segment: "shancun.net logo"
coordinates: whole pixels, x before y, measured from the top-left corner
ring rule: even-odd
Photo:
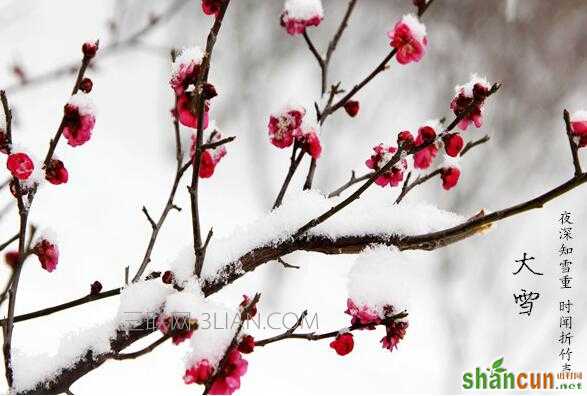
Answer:
[[[463,381],[462,387],[466,390],[556,390],[582,390],[582,372],[562,372],[558,373],[548,372],[511,372],[503,366],[504,357],[494,360],[490,368],[483,369],[477,366],[473,372],[465,372],[462,377]]]

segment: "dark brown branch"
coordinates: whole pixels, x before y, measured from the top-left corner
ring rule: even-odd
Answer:
[[[324,94],[326,90],[326,71],[327,67],[324,60],[308,35],[307,30],[304,30],[303,35],[304,39],[308,46],[312,54],[317,61],[321,70],[321,93]]]
[[[8,103],[8,102],[5,90],[0,90],[0,97],[2,104],[5,118],[6,134],[6,140],[11,143],[12,141],[12,112]]]
[[[204,56],[196,84],[197,117],[198,121],[196,145],[192,163],[192,178],[189,190],[190,195],[192,219],[193,242],[195,257],[194,274],[200,276],[203,267],[202,252],[202,240],[201,236],[198,192],[199,186],[199,174],[201,158],[203,151],[203,134],[205,103],[205,99],[202,90],[203,84],[207,83],[211,60],[214,47],[230,0],[224,0],[221,5],[219,11],[216,15],[214,23],[208,35]]]
[[[16,234],[8,240],[1,244],[0,245],[0,251],[2,251],[3,250],[13,242],[17,240],[18,240],[19,236],[18,232],[17,234]]]
[[[563,112],[563,118],[565,123],[566,129],[566,133],[568,138],[572,156],[573,163],[575,171],[575,175],[578,176],[582,174],[582,171],[578,153],[578,146],[574,139],[571,124],[570,117],[568,111],[565,109]]]
[[[154,229],[156,228],[156,224],[148,212],[148,211],[144,205],[142,208],[142,212],[144,213],[152,227]]]
[[[487,135],[485,135],[485,136],[477,140],[471,141],[468,142],[464,147],[460,153],[461,157],[465,155],[467,152],[473,148],[488,142],[491,138]]]
[[[401,160],[404,156],[413,154],[435,143],[439,139],[456,127],[460,121],[470,113],[474,108],[475,103],[472,103],[449,124],[443,132],[430,141],[421,145],[415,147],[408,151],[404,147],[400,147],[386,164],[378,170],[362,185],[352,194],[344,200],[319,216],[309,221],[294,234],[294,237],[298,237],[314,227],[322,223],[334,215],[354,201],[360,198],[363,192],[367,190],[375,181],[379,176],[391,170],[394,165]],[[494,84],[489,91],[486,97],[493,95],[500,88],[500,84]]]
[[[278,257],[276,261],[282,265],[285,268],[300,269],[300,266],[292,265],[287,262],[280,257],[279,259]]]

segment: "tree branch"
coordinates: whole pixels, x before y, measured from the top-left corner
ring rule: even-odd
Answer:
[[[570,118],[568,111],[565,109],[563,112],[563,118],[565,123],[566,129],[566,133],[568,138],[572,156],[573,163],[575,171],[575,175],[578,176],[582,174],[582,171],[578,153],[578,146],[573,136]]]

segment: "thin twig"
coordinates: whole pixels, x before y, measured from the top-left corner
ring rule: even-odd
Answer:
[[[147,208],[144,205],[142,208],[142,212],[144,213],[152,227],[154,229],[156,228],[156,224],[148,212]]]
[[[224,138],[215,142],[206,143],[201,146],[201,150],[205,151],[206,150],[210,149],[214,149],[223,145],[227,143],[229,143],[235,140],[237,136],[232,136],[230,137]]]
[[[151,344],[144,348],[138,351],[130,353],[116,353],[112,355],[112,358],[116,360],[121,360],[134,359],[144,355],[153,351],[157,347],[162,344],[166,341],[171,338],[171,334],[165,334],[157,340]]]
[[[485,136],[477,140],[471,141],[468,142],[461,151],[460,154],[461,157],[465,155],[468,151],[477,146],[486,143],[490,140],[490,136],[486,135]]]
[[[282,202],[288,187],[306,151],[300,148],[300,151],[296,158],[295,156],[297,145],[294,144],[294,146],[290,160],[290,166],[287,173],[281,188],[277,196],[273,206],[273,210],[281,206]]]
[[[582,174],[582,170],[578,153],[578,146],[573,136],[572,128],[569,113],[566,109],[563,112],[563,118],[565,123],[566,129],[566,133],[568,138],[572,156],[573,163],[575,171],[575,176],[578,176]]]
[[[349,180],[344,184],[340,187],[333,191],[328,195],[328,198],[332,198],[338,196],[348,188],[353,185],[362,181],[369,179],[374,173],[375,172],[369,172],[361,176],[357,177],[355,171],[351,171],[351,176]]]
[[[298,266],[290,264],[284,260],[280,257],[276,259],[277,262],[281,264],[284,268],[287,268],[300,269],[300,266]]]

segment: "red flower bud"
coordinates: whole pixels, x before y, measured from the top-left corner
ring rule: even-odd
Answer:
[[[354,342],[353,335],[347,332],[348,333],[339,334],[335,339],[335,340],[330,343],[330,347],[336,351],[339,355],[343,356],[349,354],[353,350],[354,346]]]
[[[45,171],[45,177],[51,184],[57,185],[67,183],[68,179],[68,172],[64,165],[62,161],[55,159],[51,159]]]
[[[253,337],[249,335],[245,335],[241,341],[238,346],[238,350],[242,353],[248,354],[253,352],[255,346],[255,342]]]
[[[97,41],[95,42],[87,42],[83,44],[82,49],[85,58],[93,59],[92,58],[96,55],[98,48],[98,43]]]
[[[455,167],[442,168],[441,175],[444,190],[449,190],[457,185],[459,178],[461,173],[459,169]]]
[[[414,147],[415,141],[414,136],[410,133],[412,132],[405,130],[407,131],[403,131],[398,134],[397,142],[399,147],[402,148],[406,149],[410,149]]]
[[[5,259],[6,263],[12,267],[12,268],[16,268],[19,259],[19,255],[17,251],[10,251],[5,254]]]
[[[162,277],[162,279],[163,283],[168,284],[172,284],[174,281],[174,276],[173,272],[169,271],[165,271]]]
[[[358,114],[360,107],[359,101],[352,100],[348,100],[344,105],[345,110],[350,117],[354,117]]]
[[[202,89],[202,95],[206,100],[211,99],[217,96],[218,94],[214,86],[210,83],[204,83]]]
[[[92,92],[91,91],[93,87],[93,83],[91,79],[89,78],[85,78],[80,82],[79,89],[82,91],[86,93]]]
[[[90,295],[94,296],[95,295],[99,294],[102,289],[103,286],[102,285],[99,281],[96,281],[91,284],[91,288]]]
[[[37,256],[41,264],[42,268],[50,272],[56,269],[58,263],[59,255],[59,251],[57,245],[53,243],[46,239],[42,239],[41,241],[37,243],[33,249],[33,253]]]
[[[464,144],[463,138],[457,133],[451,133],[453,134],[448,134],[443,137],[443,141],[445,145],[445,150],[447,154],[452,157],[456,157],[462,149]]]

